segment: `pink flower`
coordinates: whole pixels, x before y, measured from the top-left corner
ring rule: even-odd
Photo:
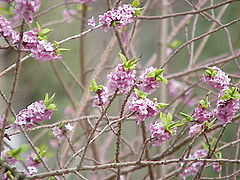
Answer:
[[[194,120],[199,123],[204,123],[202,122],[209,121],[212,117],[213,116],[212,112],[209,112],[207,108],[203,108],[201,104],[198,104],[196,108],[194,110],[192,117],[196,119]]]
[[[180,173],[181,177],[184,179],[186,179],[187,176],[198,174],[196,173],[198,172],[200,167],[202,166],[203,162],[196,162],[192,164],[184,169],[184,171]],[[191,159],[202,158],[203,158],[207,156],[207,151],[203,149],[201,149],[196,151],[188,157]]]
[[[116,68],[115,67],[115,72],[111,72],[111,73],[107,75],[108,81],[109,79],[108,87],[110,91],[110,92],[114,92],[117,88],[119,91],[119,93],[123,93],[123,94],[128,92],[133,86],[135,82],[135,77],[136,71],[134,70],[125,70],[123,64],[118,64]]]
[[[137,117],[136,122],[138,124],[140,123],[146,119],[154,116],[158,113],[159,109],[157,108],[157,104],[150,100],[151,99],[145,98],[146,99],[140,98],[134,93],[134,94],[129,105],[129,109],[130,111],[135,113],[136,117]]]
[[[90,17],[92,18],[88,19],[88,25],[94,27],[96,26],[95,18],[94,17]]]
[[[33,55],[32,56],[36,59],[41,61],[52,60],[60,59],[62,57],[58,55],[57,54],[55,51],[56,50],[51,43],[43,40],[39,40],[35,48],[32,48],[31,51]]]
[[[149,128],[150,132],[150,136],[152,139],[153,146],[159,146],[164,142],[170,140],[172,138],[173,134],[167,130],[165,128],[162,123],[163,122],[160,122],[156,121],[155,123],[151,123]],[[176,128],[177,127],[173,128],[173,131],[176,132]]]
[[[221,167],[220,163],[216,162],[215,162],[213,163],[212,164],[213,170],[217,172],[220,172],[221,168]]]
[[[109,94],[108,93],[108,89],[104,86],[102,86],[102,88],[98,93],[97,91],[97,95],[94,97],[93,101],[93,105],[91,106],[95,107],[104,105],[108,104],[109,100],[108,99]]]
[[[43,121],[51,119],[51,118],[53,111],[54,110],[50,110],[46,109],[46,107],[43,101],[39,100],[41,101],[37,101],[28,106],[27,108],[22,110],[17,114],[16,119],[13,125],[14,128],[18,128],[19,126],[23,126],[25,130],[30,128],[34,126],[36,123],[40,123]]]
[[[155,89],[159,87],[161,82],[156,80],[156,78],[154,77],[148,77],[149,73],[156,71],[157,69],[152,67],[152,66],[148,68],[147,68],[139,78],[140,80],[140,85],[139,83],[138,88],[142,91],[146,93],[152,93]]]
[[[212,67],[206,70],[206,74],[203,75],[203,79],[202,80],[214,88],[219,89],[217,90],[222,90],[229,86],[231,80],[226,73],[225,73],[220,69],[218,67],[214,66],[215,67]]]
[[[103,25],[102,26],[101,28],[105,31],[107,31],[112,27],[120,28],[130,23],[132,23],[135,17],[134,15],[135,11],[136,8],[135,8],[130,5],[124,4],[123,6],[119,6],[117,9],[113,9],[108,11],[102,15],[99,15],[99,24]]]
[[[199,134],[202,130],[203,126],[202,128],[202,124],[194,124],[196,125],[192,125],[190,128],[189,132],[189,136],[192,137]]]
[[[33,14],[39,10],[41,3],[41,1],[39,0],[16,0],[16,6],[15,13],[17,14],[27,22],[31,22],[32,20],[32,18]]]
[[[1,36],[2,36],[9,39],[10,41],[10,42],[14,43],[19,39],[19,35],[12,29],[11,24],[8,20],[3,17],[0,16],[0,32]]]
[[[57,139],[61,140],[65,137],[64,136],[67,132],[68,131],[73,131],[74,127],[70,125],[72,124],[68,123],[67,125],[63,126],[60,127],[56,126],[52,128],[53,134]]]
[[[230,122],[238,109],[239,109],[239,100],[235,99],[231,99],[227,100],[219,99],[217,102],[217,106],[215,110],[214,109],[214,113],[217,119],[223,124]]]

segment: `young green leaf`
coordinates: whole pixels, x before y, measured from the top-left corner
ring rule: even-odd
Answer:
[[[134,88],[135,93],[139,96],[138,97],[142,98],[143,99],[144,99],[149,95],[136,88]]]
[[[134,0],[131,5],[133,7],[138,7],[140,5],[140,1],[138,0]]]

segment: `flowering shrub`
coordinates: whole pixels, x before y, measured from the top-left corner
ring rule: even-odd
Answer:
[[[0,33],[1,41],[0,50],[6,53],[1,53],[0,88],[1,101],[0,122],[0,179],[6,180],[15,179],[46,179],[50,180],[71,179],[135,179],[139,177],[152,180],[157,179],[187,178],[200,179],[237,179],[239,172],[236,165],[240,163],[238,155],[240,94],[239,89],[239,60],[240,52],[233,43],[237,34],[231,26],[239,21],[239,15],[230,14],[235,20],[225,23],[220,16],[225,15],[226,7],[230,8],[229,13],[236,12],[238,0],[232,0],[209,4],[205,1],[187,3],[188,7],[167,1],[134,0],[130,3],[119,1],[76,0],[63,2],[34,0],[1,0]],[[50,98],[47,92],[45,98],[40,100],[34,94],[46,93],[42,91],[56,91]],[[227,39],[229,50],[224,49],[225,54],[220,54],[224,44],[222,39]],[[219,34],[214,34],[222,29],[225,33],[224,38],[219,38]],[[202,21],[207,21],[204,27],[213,24],[208,28],[202,29]],[[200,14],[205,18],[197,18]],[[174,17],[179,17],[177,22]],[[209,59],[203,59],[210,55]],[[216,21],[218,25],[215,29]]]

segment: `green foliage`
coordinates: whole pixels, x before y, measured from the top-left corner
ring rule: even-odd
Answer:
[[[237,88],[236,87],[232,87],[230,88],[226,90],[225,89],[225,94],[220,98],[224,100],[237,99],[239,100],[240,99],[240,95]]]
[[[55,96],[55,92],[49,99],[48,93],[47,92],[44,99],[44,103],[46,107],[46,109],[51,110],[57,110],[56,107],[56,106],[53,102]]]
[[[169,81],[165,78],[163,76],[164,69],[158,69],[154,71],[149,73],[147,76],[148,77],[152,77],[156,78],[156,81],[160,81],[165,83],[166,85],[168,82]]]
[[[208,76],[215,76],[217,73],[217,71],[215,70],[211,67],[205,70],[205,74]]]
[[[133,7],[138,7],[140,5],[140,1],[138,0],[134,0],[131,5]]]
[[[139,96],[137,97],[143,98],[141,99],[145,99],[148,95],[148,94],[143,92],[140,90],[136,88],[134,88],[135,93]]]
[[[202,108],[207,109],[208,108],[210,103],[209,104],[208,98],[207,96],[205,100],[201,100],[200,99],[199,104],[201,104]]]
[[[119,53],[119,55],[123,63],[124,67],[124,69],[125,71],[132,70],[136,69],[136,64],[139,60],[140,59],[136,59],[134,56],[132,59],[128,60],[127,59],[122,53]]]
[[[173,118],[172,114],[168,113],[169,114],[165,114],[161,112],[160,114],[160,118],[163,124],[163,125],[167,131],[169,131],[173,136],[174,132],[173,128],[176,127],[184,125],[181,123],[171,121],[173,120]]]
[[[0,10],[0,14],[2,15],[6,15],[10,17],[14,15],[14,7],[12,6],[8,6],[4,7],[1,7]]]
[[[170,43],[169,47],[173,49],[177,49],[182,43],[182,42],[178,40],[174,40]]]
[[[10,157],[12,157],[16,159],[21,160],[22,159],[19,155],[27,150],[27,146],[28,145],[24,144],[23,145],[16,149],[14,149],[7,151],[7,155]]]
[[[180,114],[184,119],[186,122],[190,122],[191,121],[195,119],[191,116],[185,113],[181,112],[180,113]]]
[[[53,29],[46,28],[42,29],[40,24],[37,22],[36,21],[36,25],[38,30],[38,39],[41,40],[48,41],[48,36],[47,36]]]
[[[97,85],[96,81],[94,78],[91,82],[91,84],[89,88],[89,91],[97,93],[98,91],[102,90],[102,85]]]
[[[170,104],[162,103],[157,103],[157,108],[160,108],[158,109],[166,107]]]

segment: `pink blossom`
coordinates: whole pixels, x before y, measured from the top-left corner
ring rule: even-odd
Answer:
[[[157,69],[152,67],[152,66],[148,68],[147,68],[139,78],[140,82],[140,85],[139,83],[138,88],[142,91],[146,93],[151,93],[159,87],[161,82],[156,80],[156,78],[154,77],[147,77],[149,73],[156,71]]]
[[[109,92],[114,92],[117,88],[119,91],[119,93],[127,93],[133,86],[135,82],[135,77],[136,71],[134,70],[125,70],[123,64],[118,64],[114,71],[107,75],[107,77],[109,81],[108,88],[111,91]]]
[[[52,128],[53,134],[57,139],[61,140],[63,139],[65,134],[69,131],[73,131],[74,128],[73,127],[69,122],[68,124],[60,127],[56,126]]]
[[[102,86],[102,88],[98,93],[97,91],[97,95],[93,98],[93,105],[91,106],[95,107],[104,105],[108,104],[109,100],[108,99],[109,94],[108,93],[108,89],[104,86]]]
[[[222,90],[229,86],[231,80],[232,79],[228,78],[228,75],[220,69],[217,67],[215,66],[210,68],[207,70],[216,71],[216,74],[211,75],[205,74],[204,73],[203,78],[202,80],[208,84],[212,87],[218,89],[218,90]]]
[[[135,17],[134,15],[135,11],[136,8],[135,8],[130,5],[124,4],[123,6],[119,6],[117,9],[113,9],[108,11],[102,15],[99,15],[99,24],[103,25],[102,26],[101,28],[105,31],[107,31],[113,26],[117,28],[120,28],[130,23],[132,23]]]
[[[30,128],[33,127],[36,123],[40,123],[43,121],[51,119],[51,118],[53,111],[54,110],[50,110],[46,109],[46,107],[43,101],[40,100],[33,103],[28,106],[27,107],[27,108],[22,110],[17,114],[16,119],[13,125],[14,128],[18,128],[19,126],[23,126],[25,130]]]
[[[220,163],[216,162],[215,162],[213,163],[212,164],[213,170],[217,172],[220,172],[221,168],[221,167]]]
[[[144,98],[140,98],[135,94],[134,94],[131,100],[129,105],[129,109],[130,111],[135,113],[136,117],[137,117],[136,122],[138,124],[140,123],[146,119],[154,116],[158,113],[159,109],[157,108],[157,104],[152,101],[151,100],[147,98],[143,99]]]
[[[10,42],[14,43],[19,39],[19,35],[12,29],[11,24],[6,18],[0,16],[0,32],[1,36],[2,36],[9,39],[10,41]]]
[[[88,25],[94,27],[96,26],[95,18],[94,17],[90,17],[92,18],[88,19]]]
[[[239,108],[239,100],[235,99],[231,99],[227,100],[219,99],[217,102],[217,106],[215,110],[214,109],[214,113],[217,119],[223,124],[230,122],[235,114]]]
[[[200,167],[202,166],[203,162],[196,162],[192,164],[184,169],[184,171],[180,173],[181,177],[184,179],[186,179],[187,176],[198,174],[196,173],[198,172]],[[199,149],[201,150],[196,150],[194,153],[189,156],[190,159],[203,158],[207,156],[207,151],[204,149]]]
[[[172,138],[173,134],[167,130],[166,129],[163,125],[162,122],[160,122],[156,121],[155,123],[151,123],[149,128],[150,132],[150,136],[152,139],[153,146],[159,146],[164,142],[170,140]],[[176,128],[177,127],[173,128],[173,131],[176,132]]]
[[[202,124],[194,124],[196,125],[192,125],[190,128],[189,132],[189,136],[192,137],[197,135],[201,132],[203,127]]]
[[[212,112],[209,112],[207,108],[202,107],[201,103],[200,105],[199,103],[196,108],[194,110],[192,117],[196,119],[194,120],[199,123],[202,123],[206,121],[209,121],[213,116]]]
[[[39,0],[16,0],[16,6],[15,13],[17,14],[27,22],[31,22],[33,17],[34,12],[35,13],[39,10],[41,3],[41,1]]]

